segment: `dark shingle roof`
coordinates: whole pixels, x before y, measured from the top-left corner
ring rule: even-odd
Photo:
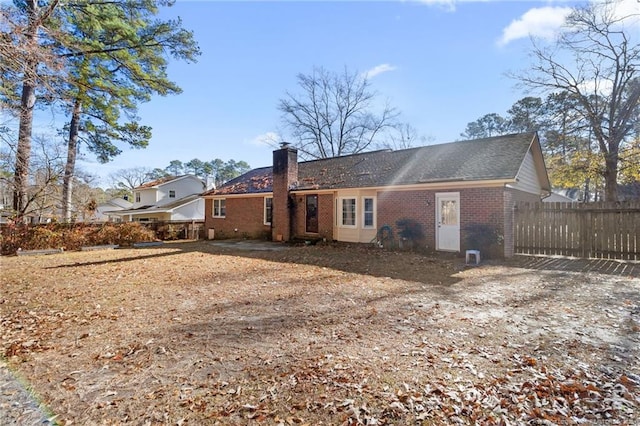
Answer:
[[[251,193],[272,192],[272,167],[262,167],[264,168],[253,169],[246,173],[227,182],[219,188],[210,190],[203,193],[202,196],[217,194],[240,194]]]
[[[535,137],[535,133],[524,133],[489,138],[433,145],[396,151],[389,150],[369,152],[340,157],[302,162],[298,166],[298,183],[296,189],[330,189],[403,185],[448,181],[471,181],[515,178]],[[272,167],[258,168],[230,181],[218,189],[208,192],[202,195],[262,193],[272,191]]]

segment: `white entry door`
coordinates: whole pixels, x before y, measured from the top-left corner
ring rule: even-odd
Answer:
[[[460,251],[460,195],[457,193],[436,193],[436,250],[445,251]]]

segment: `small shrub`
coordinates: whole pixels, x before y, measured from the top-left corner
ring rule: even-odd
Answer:
[[[165,228],[162,233],[163,238],[161,239],[166,240],[177,240],[181,238],[184,234],[184,229],[181,227],[174,225],[169,224],[165,226]]]
[[[138,242],[146,242],[155,240],[155,232],[136,222],[124,222],[126,223],[117,224],[120,232],[118,241],[113,244],[126,245],[131,245]]]
[[[9,223],[1,227],[2,231],[0,237],[1,250],[2,254],[8,254],[15,253],[17,249],[22,247],[22,243],[28,239],[30,229],[28,225],[20,223]]]
[[[494,226],[488,224],[478,223],[473,223],[464,227],[465,237],[466,249],[477,249],[484,253],[482,257],[493,257],[500,252],[500,247],[502,246],[503,238],[498,229]]]
[[[117,225],[118,224],[106,223],[93,230],[93,231],[88,239],[90,245],[94,246],[103,245],[113,245],[117,244],[120,239],[120,231]]]
[[[35,250],[39,249],[58,248],[61,246],[61,240],[59,233],[56,232],[48,226],[46,227],[38,227],[33,229],[29,234],[29,239],[27,243],[27,247],[21,247],[24,249],[28,249]]]
[[[61,247],[63,247],[67,250],[79,250],[82,246],[89,245],[87,242],[87,236],[91,229],[91,228],[84,225],[73,225],[75,226],[60,227],[60,232],[59,232],[61,243]]]
[[[422,224],[413,219],[408,218],[404,218],[397,221],[396,224],[399,229],[399,237],[407,240],[418,241],[424,239],[425,235]]]
[[[425,238],[425,234],[424,232],[423,225],[417,221],[413,219],[407,218],[403,218],[395,222],[399,230],[398,234],[400,239],[399,243],[402,248],[404,240],[408,243],[408,248],[413,248],[417,243]]]

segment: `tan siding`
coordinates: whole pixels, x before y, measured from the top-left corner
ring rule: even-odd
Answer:
[[[339,200],[343,198],[356,198],[356,228],[347,227],[343,227],[338,224],[341,219],[341,205],[336,205],[336,223],[334,231],[335,239],[339,241],[363,243],[367,243],[372,241],[376,234],[379,223],[374,223],[374,228],[364,228],[363,224],[364,216],[364,206],[363,197],[370,197],[376,199],[377,194],[376,190],[366,190],[350,189],[336,192],[336,199]],[[376,206],[378,201],[376,200]]]
[[[532,153],[529,151],[526,155],[522,165],[518,173],[516,183],[508,186],[521,191],[534,194],[541,194],[542,190],[539,177],[536,170]]]

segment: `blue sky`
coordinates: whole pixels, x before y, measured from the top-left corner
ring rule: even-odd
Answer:
[[[508,108],[526,94],[504,73],[527,67],[526,52],[530,45],[529,34],[548,36],[561,22],[568,8],[581,2],[563,1],[358,1],[285,1],[259,2],[180,1],[162,13],[163,18],[181,16],[184,27],[193,31],[203,53],[196,64],[170,63],[169,76],[185,90],[181,95],[155,99],[139,108],[142,122],[153,127],[153,138],[145,151],[127,149],[111,163],[100,166],[89,154],[79,165],[84,170],[104,176],[118,169],[136,167],[165,168],[173,158],[185,161],[195,158],[207,161],[215,158],[244,160],[254,167],[270,165],[273,148],[260,142],[269,132],[277,132],[281,120],[276,104],[286,91],[296,92],[296,74],[311,72],[315,65],[337,72],[345,68],[359,72],[381,71],[369,74],[372,87],[402,113],[401,118],[436,143],[458,140],[467,123],[489,113],[505,114]]]

